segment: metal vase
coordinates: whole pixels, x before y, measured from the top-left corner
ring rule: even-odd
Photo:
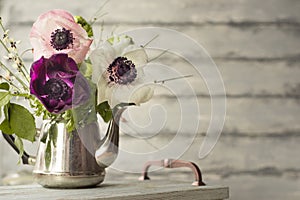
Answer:
[[[120,117],[127,107],[127,106],[136,105],[132,103],[121,103],[113,109],[113,118],[110,120],[108,129],[104,138],[100,140],[99,128],[97,122],[91,122],[79,127],[72,132],[68,132],[66,124],[64,121],[44,121],[43,125],[40,131],[39,145],[36,157],[31,156],[26,153],[26,150],[22,155],[22,160],[23,164],[27,164],[34,165],[33,175],[37,183],[45,187],[58,188],[78,188],[95,186],[103,182],[105,175],[105,168],[109,166],[114,162],[118,155],[119,149],[119,125]],[[16,145],[14,136],[3,133],[5,139],[18,154],[20,151]]]
[[[70,133],[66,130],[66,124],[62,122],[51,123],[47,120],[43,125],[41,131],[40,139],[46,138],[45,142],[40,142],[38,149],[35,166],[33,172],[34,177],[38,183],[45,187],[60,188],[78,188],[95,186],[103,182],[105,175],[105,168],[99,166],[96,161],[94,155],[100,142],[98,131],[97,123],[92,123],[86,126],[81,130],[76,130]]]

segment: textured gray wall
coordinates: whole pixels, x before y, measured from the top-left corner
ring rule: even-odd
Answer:
[[[294,0],[238,0],[216,1],[180,0],[165,1],[157,0],[111,0],[105,8],[109,14],[104,19],[106,24],[105,28],[108,33],[117,26],[117,31],[147,26],[156,26],[174,29],[188,35],[204,46],[216,63],[223,77],[227,95],[227,113],[225,125],[221,138],[211,154],[203,160],[198,159],[198,150],[208,123],[209,116],[207,89],[202,85],[204,81],[193,77],[190,82],[200,86],[195,89],[199,98],[200,106],[204,113],[203,125],[194,143],[181,159],[191,160],[199,164],[203,172],[204,180],[210,184],[222,184],[230,186],[232,199],[300,199],[300,158],[299,154],[300,132],[300,78],[300,68],[299,64],[300,56],[300,1]],[[65,1],[1,0],[1,14],[16,37],[23,41],[22,45],[24,49],[29,48],[28,35],[32,23],[41,12],[54,8],[66,9],[75,14],[90,16],[103,1]],[[24,168],[16,165],[17,157],[0,139],[0,172],[2,175]],[[145,142],[135,143],[128,137],[122,136],[121,141],[125,148],[135,151],[139,151],[152,148]],[[166,144],[172,137],[173,132],[171,119],[169,133],[159,138],[155,138],[147,142],[155,145]],[[108,175],[109,179],[134,178],[135,175],[112,171]],[[167,173],[174,178],[189,178],[190,174],[185,171]],[[170,97],[163,96],[156,101],[166,102],[172,115],[172,107],[174,103]],[[169,64],[178,68],[185,64],[172,60],[168,60]],[[164,175],[166,171],[159,171],[156,175]],[[131,165],[127,160],[124,165]],[[31,151],[34,152],[34,146]]]

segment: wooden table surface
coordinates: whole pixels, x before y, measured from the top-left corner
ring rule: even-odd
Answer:
[[[143,199],[178,199],[182,200],[187,199],[195,199],[204,200],[212,199],[216,200],[229,198],[229,188],[222,186],[200,186],[202,187],[193,186],[188,183],[183,183],[155,181],[147,181],[143,182],[137,181],[132,181],[130,182],[125,182],[121,183],[115,182],[107,182],[93,188],[81,189],[48,189],[36,184],[30,185],[8,186],[4,186],[0,187],[0,199],[12,200],[13,199],[32,199],[30,200],[39,199],[94,199],[92,200],[105,199],[113,200],[116,199],[128,200]]]

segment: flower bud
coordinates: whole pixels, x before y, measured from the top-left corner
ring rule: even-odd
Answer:
[[[75,22],[80,25],[81,25],[83,29],[87,32],[88,36],[88,37],[92,37],[93,36],[93,32],[92,27],[83,17],[79,16],[74,16]]]

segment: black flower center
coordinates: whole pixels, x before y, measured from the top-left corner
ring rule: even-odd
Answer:
[[[47,94],[49,99],[59,100],[60,99],[65,99],[69,97],[69,91],[70,87],[62,80],[61,79],[51,78],[46,82],[45,87],[46,94]]]
[[[137,76],[137,71],[133,62],[125,57],[117,57],[109,66],[107,69],[109,83],[115,83],[124,85],[132,83],[136,78]]]
[[[64,28],[60,29],[57,29],[53,32],[51,34],[51,39],[50,43],[53,48],[57,50],[61,50],[70,48],[71,46],[72,48],[73,42],[74,40],[73,35],[70,30],[67,30]]]

